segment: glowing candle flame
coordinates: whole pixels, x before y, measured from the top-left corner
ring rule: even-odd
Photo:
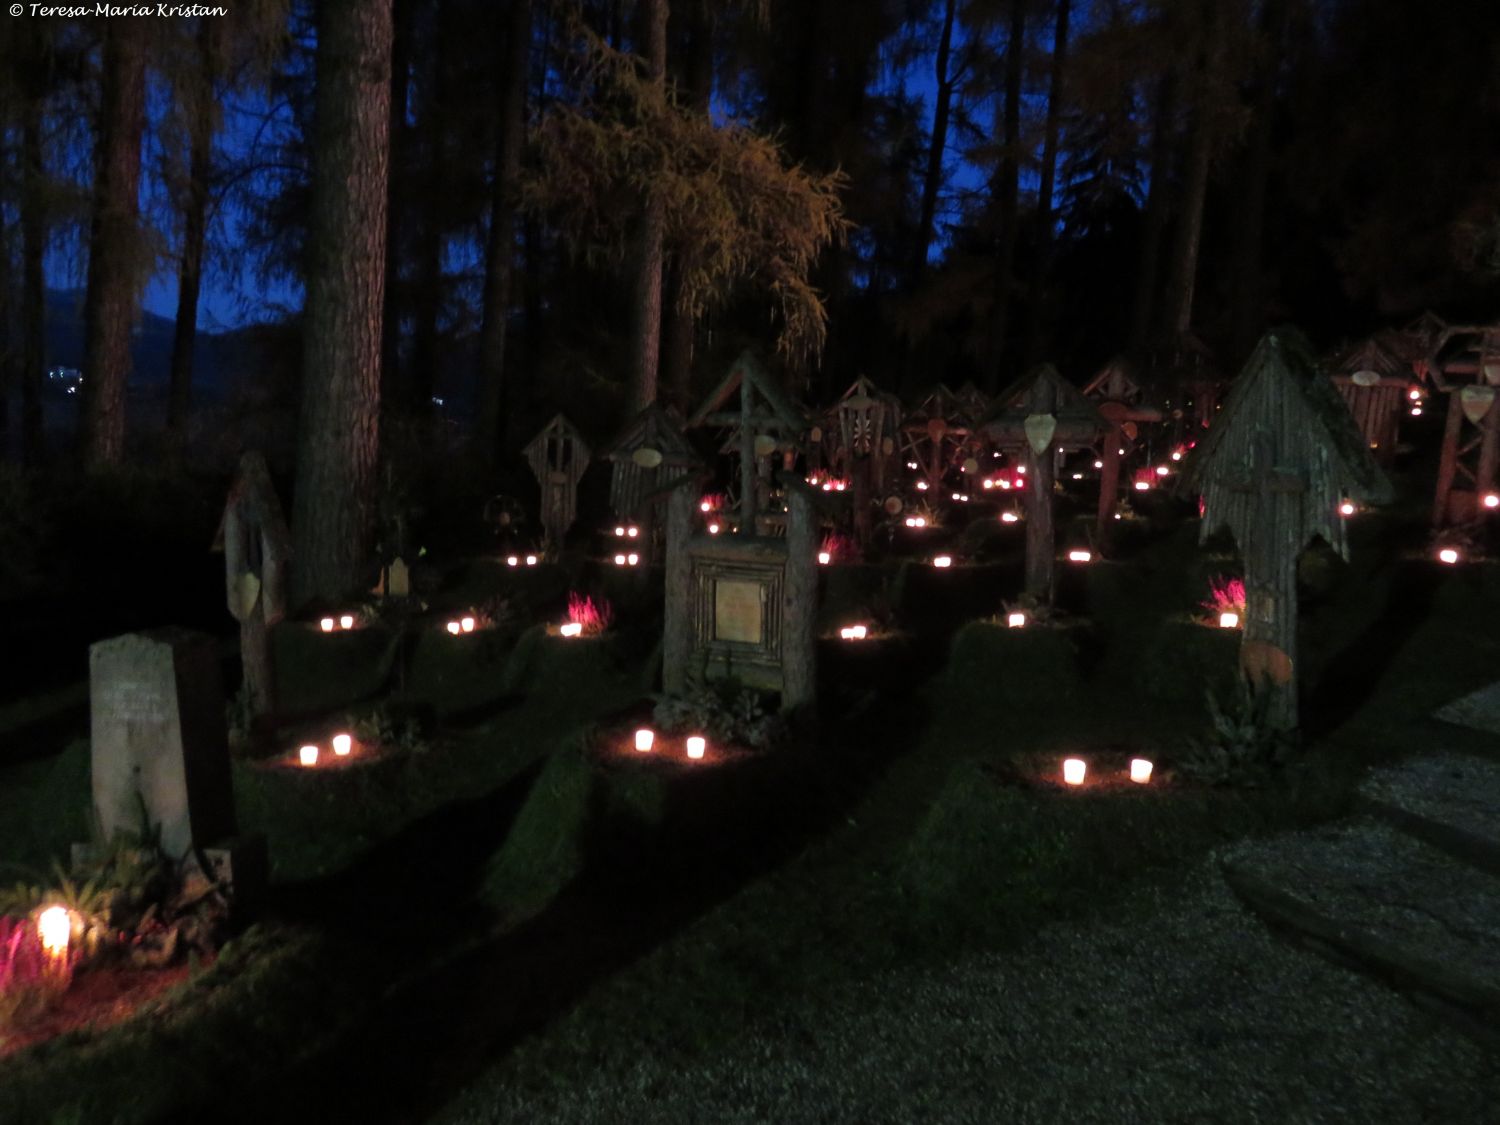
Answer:
[[[299,751],[299,760],[301,765],[305,767],[311,767],[316,765],[319,757],[319,746],[309,744],[301,747]]]
[[[1460,557],[1459,553],[1456,549],[1450,548],[1444,548],[1438,552],[1438,558],[1442,563],[1451,565],[1457,563]]]
[[[1068,559],[1073,562],[1084,563],[1091,561],[1092,556],[1090,551],[1081,549],[1069,550]]]
[[[700,502],[700,511],[707,513],[712,510],[712,503],[706,499]]]
[[[688,757],[692,759],[703,759],[706,748],[706,739],[701,736],[692,736],[686,739],[686,752]]]
[[[720,526],[716,521],[708,524],[707,529],[708,533],[712,535],[717,535],[720,530]]]
[[[634,749],[640,752],[648,752],[653,748],[654,740],[654,732],[648,728],[643,728],[636,731],[634,737]]]
[[[1011,628],[1021,628],[1025,626],[1026,622],[1026,615],[1022,612],[1016,611],[1008,614],[1007,619],[1007,625]]]
[[[45,953],[50,957],[58,959],[66,957],[71,936],[72,922],[69,911],[63,906],[55,905],[45,909],[38,915],[36,923],[39,937]]]
[[[820,565],[828,565],[831,561],[831,553],[827,551],[820,551],[817,557]]]
[[[462,631],[461,624],[457,621],[449,621],[446,625],[446,631],[453,635],[459,635]]]
[[[335,620],[331,617],[326,617],[321,619],[320,623],[320,627],[323,632],[332,632],[335,627]]]
[[[622,526],[616,526],[614,530],[615,537],[623,537],[625,534],[625,528]]]
[[[1020,474],[1025,475],[1029,468],[1025,465],[1018,465],[1016,471]]]
[[[867,627],[863,624],[840,628],[840,635],[841,639],[850,640],[864,640],[867,636]]]
[[[924,481],[917,481],[916,486],[917,490],[924,491],[928,490],[928,484]]]
[[[1175,462],[1179,462],[1182,458],[1182,453],[1179,451],[1173,451],[1170,456],[1170,459]]]
[[[506,561],[508,566],[513,567],[517,567],[520,561],[518,556],[512,555],[507,557]]]
[[[639,555],[635,553],[627,554],[627,562],[629,566],[636,566],[639,560]]]
[[[952,566],[952,556],[943,555],[933,558],[932,565],[937,568],[947,568]]]
[[[1410,388],[1408,396],[1411,401],[1420,401],[1421,397],[1422,397],[1421,392],[1418,388]]]
[[[1135,758],[1130,761],[1130,781],[1141,784],[1147,784],[1151,777],[1153,764],[1150,760]]]
[[[1094,469],[1098,470],[1103,468],[1103,464],[1102,460],[1096,460],[1093,464]]]
[[[616,554],[613,560],[615,565],[620,566],[625,565],[626,557],[624,554]]]
[[[463,616],[459,622],[462,632],[469,633],[474,631],[476,623],[474,616]]]
[[[1076,481],[1080,481],[1084,479],[1084,474],[1081,472],[1077,472],[1072,475],[1072,479]]]
[[[576,637],[581,636],[583,627],[581,623],[575,622],[571,622],[562,625],[559,630],[560,635],[564,637]]]
[[[355,620],[353,615],[346,614],[339,617],[339,625],[341,629],[348,630],[353,628]]]
[[[536,566],[538,562],[538,556],[534,555],[527,555],[525,558],[525,562],[527,566]]]
[[[336,756],[344,757],[349,755],[352,750],[352,736],[346,733],[335,734],[332,740],[332,747]]]
[[[1488,509],[1494,509],[1500,506],[1500,494],[1492,493],[1487,493],[1483,498],[1483,506]]]
[[[1001,521],[1007,523],[1019,522],[1019,516],[1014,511],[1006,511],[1000,515]]]
[[[1239,615],[1235,612],[1228,611],[1220,613],[1219,620],[1219,627],[1227,629],[1237,628],[1239,625]]]
[[[1413,406],[1410,411],[1410,415],[1413,417],[1420,417],[1423,413],[1423,409],[1419,406]]]
[[[1341,515],[1346,517],[1351,516],[1355,513],[1355,506],[1352,502],[1344,501],[1340,506],[1339,510]]]
[[[1138,491],[1145,491],[1150,489],[1150,482],[1142,480],[1135,482],[1135,489]]]
[[[1006,479],[1002,479],[997,482],[998,487],[1003,490],[1010,490],[1012,486],[1010,480]]]
[[[1164,466],[1158,466],[1155,470],[1156,474],[1161,477],[1164,477],[1168,475],[1170,470],[1167,466],[1163,465]]]
[[[632,526],[626,528],[626,537],[633,538],[638,537],[639,533],[638,527]]]
[[[987,478],[982,481],[982,488],[986,490],[990,490],[994,487],[994,483],[991,479]]]
[[[1083,785],[1086,775],[1087,765],[1082,759],[1065,759],[1063,766],[1064,781],[1069,785],[1078,786]]]

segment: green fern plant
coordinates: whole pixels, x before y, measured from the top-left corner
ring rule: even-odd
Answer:
[[[1270,716],[1271,692],[1267,690],[1254,691],[1241,679],[1228,701],[1222,704],[1212,691],[1205,694],[1212,727],[1209,736],[1190,745],[1177,762],[1178,771],[1187,778],[1209,784],[1254,787],[1263,783],[1273,771],[1286,764],[1295,753],[1297,745],[1294,732],[1275,723]]]

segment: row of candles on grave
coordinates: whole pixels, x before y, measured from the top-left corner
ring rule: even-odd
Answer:
[[[1082,759],[1070,758],[1063,761],[1063,779],[1066,784],[1072,786],[1082,786],[1085,782],[1087,774],[1087,763]],[[1138,784],[1145,784],[1150,781],[1153,770],[1153,762],[1142,758],[1134,758],[1130,760],[1129,779]]]
[[[321,746],[311,743],[300,746],[298,753],[298,763],[304,767],[314,767],[318,764],[321,754]],[[331,741],[331,747],[334,755],[341,758],[350,756],[353,749],[353,737],[345,732],[334,735]]]
[[[634,736],[634,749],[639,752],[646,753],[656,748],[656,732],[649,728],[642,728],[635,731]],[[696,760],[703,759],[706,751],[706,737],[695,735],[685,739],[685,751],[688,758]]]

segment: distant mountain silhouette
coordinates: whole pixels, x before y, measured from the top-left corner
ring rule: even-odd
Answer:
[[[246,343],[254,331],[253,327],[217,333],[198,331],[194,351],[193,396],[196,401],[222,400],[245,355]],[[143,310],[133,337],[130,386],[148,394],[164,393],[169,383],[175,321]],[[48,290],[47,299],[46,367],[64,366],[82,369],[85,378],[84,290]]]

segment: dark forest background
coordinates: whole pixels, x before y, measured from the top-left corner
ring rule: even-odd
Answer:
[[[58,458],[105,466],[200,445],[209,454],[262,444],[283,471],[339,412],[310,415],[303,392],[314,355],[339,355],[334,320],[312,330],[307,281],[319,261],[379,261],[377,354],[353,358],[378,396],[379,435],[362,433],[367,461],[434,427],[492,470],[559,407],[600,441],[651,400],[689,408],[746,344],[778,359],[787,383],[817,404],[862,375],[908,396],[940,381],[993,390],[1041,359],[1080,382],[1114,355],[1168,367],[1188,351],[1232,372],[1267,325],[1293,321],[1322,347],[1435,310],[1451,321],[1494,320],[1500,245],[1500,5],[1399,0],[409,0],[368,4],[244,0],[222,15],[180,19],[26,18],[0,20],[0,448],[35,466]],[[343,159],[365,192],[379,178],[381,237],[372,257],[318,244],[317,167]],[[82,370],[78,388],[59,407],[45,372],[61,363]],[[206,306],[240,326],[200,341]],[[142,312],[147,291],[171,293],[176,317]]]

